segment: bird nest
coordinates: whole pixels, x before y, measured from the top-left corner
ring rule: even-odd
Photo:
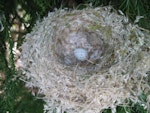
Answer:
[[[125,105],[127,101],[125,100],[129,99],[136,103],[141,103],[145,108],[149,107],[149,101],[147,98],[147,103],[140,101],[139,97],[143,92],[149,96],[150,90],[149,82],[150,60],[150,40],[147,38],[150,37],[150,33],[137,26],[132,24],[127,21],[128,19],[122,13],[120,14],[110,6],[106,7],[90,8],[82,10],[75,10],[71,11],[59,10],[51,13],[40,22],[37,23],[32,32],[26,35],[24,43],[22,45],[22,54],[20,58],[23,64],[21,68],[24,75],[21,79],[26,82],[26,86],[30,88],[38,88],[37,97],[41,98],[46,102],[44,106],[44,111],[50,113],[56,112],[61,113],[65,111],[68,113],[98,113],[107,108],[111,108],[114,113],[116,106],[123,104]]]

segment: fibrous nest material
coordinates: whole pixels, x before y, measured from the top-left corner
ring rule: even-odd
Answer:
[[[71,11],[59,10],[51,13],[40,22],[37,23],[32,32],[26,35],[24,43],[22,45],[22,54],[20,58],[23,64],[21,68],[24,75],[21,79],[25,81],[28,88],[38,88],[37,96],[44,95],[41,97],[46,103],[44,108],[44,112],[53,113],[54,110],[58,113],[62,113],[65,111],[68,113],[97,113],[102,112],[102,109],[111,108],[114,113],[117,105],[125,105],[127,101],[125,100],[129,99],[136,103],[136,102],[140,103],[148,110],[149,100],[144,103],[138,97],[144,92],[149,98],[150,90],[149,82],[150,60],[150,33],[141,28],[136,25],[129,23],[127,18],[122,13],[120,14],[110,6],[107,7],[89,8],[81,10],[75,10]]]

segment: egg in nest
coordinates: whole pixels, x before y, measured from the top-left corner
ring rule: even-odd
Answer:
[[[95,64],[100,58],[104,50],[103,46],[103,42],[100,37],[99,35],[94,32],[86,31],[82,31],[82,30],[80,31],[74,31],[70,33],[65,37],[56,38],[55,41],[55,51],[58,56],[58,57],[63,64],[70,65],[75,65],[79,64],[80,66],[87,65]]]

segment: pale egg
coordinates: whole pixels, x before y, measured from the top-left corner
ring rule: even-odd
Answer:
[[[74,55],[77,59],[81,61],[85,61],[87,58],[88,54],[87,50],[86,50],[82,48],[78,48],[74,50]]]

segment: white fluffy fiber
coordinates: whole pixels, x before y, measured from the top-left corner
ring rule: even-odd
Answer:
[[[110,107],[114,113],[115,111],[115,107],[120,104],[125,104],[125,99],[130,99],[134,102],[140,102],[146,109],[148,106],[148,104],[140,101],[137,97],[143,92],[149,95],[150,90],[150,86],[148,84],[148,76],[147,72],[150,71],[150,45],[149,34],[145,35],[145,33],[141,31],[137,25],[128,24],[124,23],[124,20],[127,19],[124,15],[120,15],[110,7],[100,7],[95,9],[75,10],[71,12],[67,12],[62,10],[51,13],[49,13],[49,16],[44,18],[42,22],[38,22],[31,33],[27,34],[24,42],[22,46],[22,51],[21,60],[23,64],[21,68],[24,73],[22,78],[26,82],[26,86],[30,88],[38,87],[38,94],[43,94],[45,97],[38,97],[43,99],[46,103],[44,107],[44,111],[49,113],[53,113],[54,109],[58,113],[62,113],[63,111],[67,111],[67,113],[100,113],[104,109]],[[113,47],[113,57],[109,57],[109,52],[104,56],[102,62],[98,65],[105,65],[111,61],[115,62],[108,68],[106,67],[97,73],[82,75],[76,74],[77,69],[75,65],[70,71],[69,67],[58,62],[53,49],[53,38],[56,36],[60,36],[67,35],[64,33],[69,33],[70,31],[82,28],[82,27],[88,29],[96,31],[102,38],[106,42]]]

